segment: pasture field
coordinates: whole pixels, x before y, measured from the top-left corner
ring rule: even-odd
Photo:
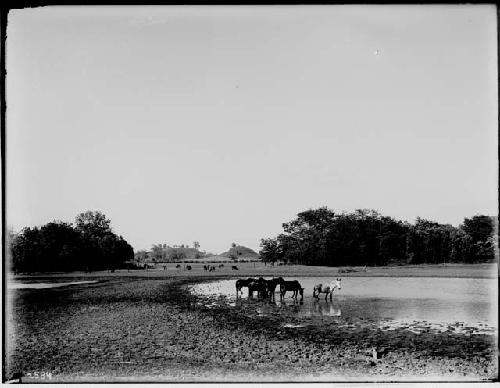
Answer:
[[[333,267],[294,265],[271,266],[260,262],[228,263],[210,262],[201,262],[199,263],[158,263],[155,268],[147,270],[118,270],[112,273],[107,271],[99,271],[88,274],[81,272],[45,274],[17,275],[15,279],[31,279],[41,276],[45,278],[74,277],[81,278],[126,276],[165,277],[228,277],[265,276],[302,277],[306,276],[345,277],[355,276],[384,277],[426,277],[471,278],[498,278],[498,267],[496,263],[490,264],[456,264],[434,265],[392,266],[370,267]],[[210,265],[215,266],[216,270],[212,272],[205,271],[203,266]],[[190,271],[184,269],[188,265],[192,267]],[[231,266],[236,266],[239,270],[233,270]],[[167,265],[167,269],[165,271],[163,265]],[[181,268],[176,268],[177,264]],[[350,270],[354,272],[344,272]],[[219,268],[221,264],[225,265]]]
[[[245,299],[235,305],[224,297],[194,295],[188,291],[190,286],[208,281],[249,276],[338,276],[338,269],[300,266],[265,266],[261,263],[237,263],[238,271],[231,270],[229,264],[213,272],[203,271],[203,264],[191,264],[191,272],[168,263],[166,271],[161,268],[150,270],[17,276],[8,280],[25,283],[36,282],[69,282],[91,280],[96,282],[55,288],[8,290],[7,299],[6,378],[18,372],[24,373],[23,382],[98,382],[125,381],[200,382],[223,381],[419,381],[460,380],[479,381],[493,379],[497,374],[497,335],[457,333],[453,331],[413,333],[403,327],[392,331],[381,331],[366,319],[349,319],[343,327],[328,317],[313,319],[292,314],[294,308],[275,310],[264,316],[259,312],[267,301]],[[497,275],[496,265],[449,265],[437,266],[367,268],[365,272],[341,273],[342,277],[357,276],[414,276],[491,278]],[[373,359],[373,347],[382,352],[379,358]]]

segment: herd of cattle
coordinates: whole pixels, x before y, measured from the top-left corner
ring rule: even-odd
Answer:
[[[216,267],[212,265],[204,265],[203,267],[205,272],[206,271],[211,272],[216,270]],[[221,269],[225,266],[222,263],[218,265],[218,268]],[[233,265],[232,268],[232,270],[238,270],[238,267]]]
[[[204,265],[203,267],[204,271],[206,271],[211,272],[216,270],[216,267],[212,265]],[[183,268],[187,270],[192,270],[192,266],[188,265]],[[183,267],[179,264],[177,264],[175,268],[179,270]],[[238,267],[233,265],[231,268],[233,269],[231,270],[238,270]],[[224,264],[222,264],[218,265],[219,270],[220,269],[224,267]],[[167,266],[165,265],[163,266],[164,270],[167,270]]]
[[[238,298],[243,293],[242,288],[248,288],[248,296],[252,298],[255,291],[259,297],[268,298],[268,297],[274,300],[277,287],[279,284],[280,300],[284,299],[286,292],[292,292],[292,298],[297,299],[299,294],[303,299],[304,289],[297,280],[285,281],[282,277],[274,278],[267,280],[261,277],[257,279],[253,278],[241,279],[236,280],[236,294]],[[313,297],[318,298],[319,300],[319,295],[323,293],[325,294],[325,301],[329,295],[331,300],[334,289],[341,289],[341,278],[337,278],[326,285],[320,284],[315,285],[313,291]]]

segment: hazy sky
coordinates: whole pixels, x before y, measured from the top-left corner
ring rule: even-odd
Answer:
[[[153,243],[184,244],[199,240],[202,248],[216,253],[228,249],[232,241],[258,250],[260,238],[277,236],[282,225],[301,211],[325,205],[338,212],[370,207],[390,216],[413,222],[417,216],[454,225],[475,214],[497,214],[497,94],[496,9],[492,6],[449,6],[424,6],[106,7],[49,7],[12,11],[9,15],[6,52],[7,80],[7,224],[18,230],[25,226],[40,225],[55,219],[71,222],[80,211],[101,210],[112,222],[113,229],[137,249],[150,248]]]

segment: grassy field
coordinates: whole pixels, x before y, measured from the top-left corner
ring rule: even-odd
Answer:
[[[217,269],[212,272],[205,271],[202,267],[208,263],[200,263],[180,263],[180,268],[176,268],[177,263],[168,263],[166,271],[161,264],[154,269],[144,270],[119,270],[112,273],[107,271],[100,271],[87,274],[80,272],[76,272],[60,274],[44,274],[18,275],[15,279],[27,279],[39,276],[48,277],[66,277],[89,278],[106,276],[176,277],[216,277],[221,278],[232,277],[261,276],[265,277],[278,276],[288,277],[297,276],[308,276],[347,277],[362,276],[385,277],[421,277],[498,278],[498,264],[459,264],[377,267],[329,267],[296,265],[284,266],[275,266],[265,265],[261,262],[245,263],[224,263],[224,267],[219,268],[219,264],[213,264]],[[191,266],[191,270],[184,269],[187,265]],[[353,270],[354,272],[345,273],[344,270]],[[239,270],[232,270],[234,264]]]

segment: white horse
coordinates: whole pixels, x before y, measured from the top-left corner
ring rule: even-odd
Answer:
[[[329,294],[330,296],[330,300],[332,300],[332,295],[334,290],[336,289],[340,290],[341,288],[341,278],[337,278],[337,279],[331,281],[329,285],[323,286],[323,284],[319,284],[314,286],[313,293],[313,297],[319,299],[319,294],[324,293],[325,293],[325,299],[326,301]]]

